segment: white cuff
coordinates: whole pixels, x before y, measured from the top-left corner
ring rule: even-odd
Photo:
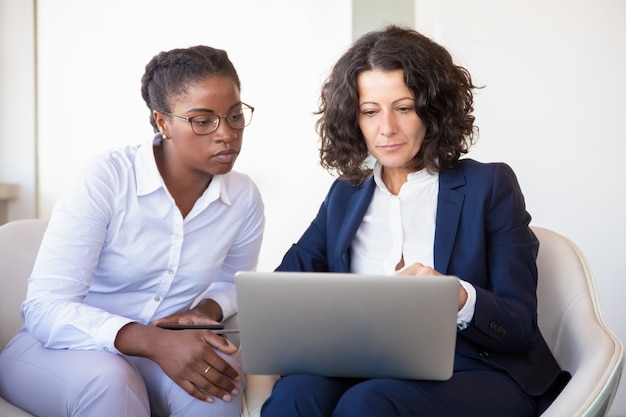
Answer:
[[[475,310],[476,298],[476,291],[474,287],[469,283],[465,281],[459,279],[459,282],[463,287],[466,291],[468,297],[465,304],[457,314],[457,329],[462,330],[466,328],[473,318]]]

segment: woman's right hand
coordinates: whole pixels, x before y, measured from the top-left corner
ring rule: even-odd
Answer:
[[[168,376],[191,395],[203,401],[212,402],[216,397],[228,402],[235,395],[239,393],[236,383],[242,378],[237,371],[225,360],[217,354],[216,350],[229,355],[236,353],[238,349],[225,338],[215,334],[208,330],[168,330],[133,322],[123,327],[118,333],[115,344],[118,350],[127,355],[147,357],[157,363]]]
[[[402,276],[418,276],[416,277],[425,276],[440,276],[444,275],[437,271],[433,268],[417,262],[398,271],[397,275]],[[468,300],[468,294],[464,287],[459,284],[459,294],[458,311],[460,311]]]

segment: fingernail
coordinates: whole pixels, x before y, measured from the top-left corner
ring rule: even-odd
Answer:
[[[231,396],[228,394],[226,394],[222,397],[223,401],[226,401],[227,402],[231,400]]]
[[[209,403],[212,403],[214,401],[213,397],[207,397],[205,401]]]
[[[236,395],[238,395],[239,392],[237,388],[234,388],[231,392],[231,394]]]

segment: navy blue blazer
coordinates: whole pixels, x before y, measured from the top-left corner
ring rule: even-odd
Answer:
[[[483,164],[470,159],[464,159],[454,168],[439,173],[439,189],[434,246],[434,268],[441,273],[457,276],[476,287],[477,297],[474,316],[467,328],[458,332],[454,372],[468,369],[495,368],[508,373],[529,395],[540,396],[568,379],[568,374],[560,369],[538,329],[536,292],[537,280],[536,258],[539,242],[528,226],[531,218],[525,208],[525,202],[515,174],[508,165],[501,163]],[[340,179],[333,183],[316,217],[297,243],[288,250],[277,270],[298,271],[350,272],[350,246],[371,201],[376,186],[372,177],[358,187]]]

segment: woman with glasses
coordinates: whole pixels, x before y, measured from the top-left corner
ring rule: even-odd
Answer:
[[[216,331],[200,329],[174,331],[156,326],[167,324],[216,325],[236,313],[234,272],[256,268],[264,226],[263,204],[258,189],[248,176],[231,170],[242,148],[244,129],[250,122],[254,108],[241,101],[239,77],[226,52],[205,45],[159,53],[146,66],[141,89],[156,136],[146,143],[106,153],[96,159],[56,204],[30,279],[27,296],[22,308],[26,323],[0,356],[0,393],[11,402],[37,416],[134,417],[167,416],[240,416],[244,383],[237,348]]]
[[[511,168],[502,163],[485,164],[462,158],[474,140],[473,91],[475,87],[467,70],[454,64],[451,55],[441,46],[412,30],[392,26],[361,37],[336,63],[322,89],[317,127],[321,138],[321,164],[339,175],[322,204],[318,214],[299,241],[289,249],[277,270],[386,274],[391,279],[417,279],[421,276],[452,275],[459,277],[456,350],[453,376],[448,381],[336,378],[314,375],[289,375],[279,378],[261,412],[262,417],[346,417],[350,416],[421,417],[534,417],[551,401],[570,376],[557,365],[537,327],[536,270],[537,239],[528,226],[530,221],[517,180]]]

